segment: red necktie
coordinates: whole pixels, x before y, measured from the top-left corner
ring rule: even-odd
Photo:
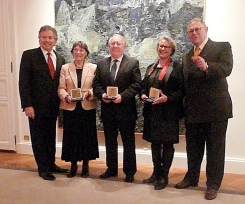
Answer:
[[[52,79],[54,78],[55,71],[53,62],[51,56],[50,57],[51,53],[49,52],[47,53],[48,57],[47,61],[48,63],[49,69]]]

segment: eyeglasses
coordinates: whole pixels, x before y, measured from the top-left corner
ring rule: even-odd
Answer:
[[[194,32],[199,33],[200,33],[201,29],[206,27],[201,27],[199,28],[192,29],[188,31],[188,34],[193,34]]]
[[[169,50],[167,49],[173,48],[171,46],[159,45],[158,47],[162,49],[164,49],[162,48]]]

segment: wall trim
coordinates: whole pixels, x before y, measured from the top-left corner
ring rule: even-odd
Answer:
[[[229,157],[226,157],[225,169],[225,173],[242,174],[244,174],[245,164],[245,159]],[[152,166],[152,162],[151,151],[149,150],[140,149],[136,149],[137,163],[137,165],[143,165]],[[187,168],[187,166],[186,153],[182,153],[176,152],[174,158],[173,165],[172,163],[172,168],[188,169]],[[17,143],[16,148],[16,152],[20,154],[28,154],[33,155],[31,144],[31,142],[26,142],[24,143]],[[99,146],[99,150],[100,158],[96,159],[99,161],[105,161],[106,155],[106,151],[104,146]],[[59,143],[56,146],[56,157],[60,158],[62,145],[63,144]],[[119,146],[118,151],[118,157],[119,163],[122,163],[123,148]],[[206,161],[206,157],[204,157],[202,164],[202,171],[205,171]]]

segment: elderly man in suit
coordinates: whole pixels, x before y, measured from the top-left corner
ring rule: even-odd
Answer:
[[[98,61],[96,73],[93,84],[94,93],[101,102],[101,116],[103,123],[105,138],[107,170],[99,176],[102,180],[113,176],[117,176],[118,172],[118,149],[117,136],[120,131],[124,150],[123,155],[123,170],[126,175],[125,182],[134,182],[134,175],[137,170],[136,164],[135,141],[135,137],[134,130],[137,116],[136,103],[135,97],[140,91],[141,76],[139,68],[139,61],[124,54],[126,47],[126,41],[120,34],[114,34],[109,40],[109,48],[111,56]],[[107,93],[107,87],[109,86],[118,87],[118,93],[113,99],[109,99]]]
[[[19,75],[19,89],[22,108],[29,120],[30,133],[31,137],[33,153],[38,167],[39,176],[46,180],[54,180],[55,177],[52,172],[60,173],[68,171],[59,167],[55,163],[55,153],[56,147],[55,143],[56,137],[56,122],[59,110],[59,105],[60,101],[57,93],[59,82],[59,78],[61,67],[65,62],[64,58],[62,57],[53,50],[57,40],[57,32],[53,27],[47,25],[40,27],[39,34],[39,41],[40,47],[24,51],[21,59]]]
[[[192,49],[183,55],[183,72],[185,81],[186,99],[185,97],[186,120],[186,145],[188,165],[188,170],[184,178],[180,183],[176,184],[176,188],[182,189],[191,186],[197,186],[200,174],[200,169],[203,158],[205,146],[206,143],[206,149],[207,163],[206,168],[207,184],[207,190],[205,194],[205,199],[211,200],[216,198],[218,189],[220,188],[224,173],[226,132],[229,118],[232,118],[232,103],[230,95],[228,91],[228,86],[226,78],[231,74],[233,63],[233,59],[231,45],[227,42],[215,42],[207,37],[208,28],[201,19],[195,18],[189,22],[187,29],[190,40],[194,45]]]

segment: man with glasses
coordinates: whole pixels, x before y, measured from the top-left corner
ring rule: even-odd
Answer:
[[[118,133],[120,132],[123,144],[123,171],[126,175],[125,182],[133,182],[136,171],[135,135],[134,131],[136,123],[137,114],[135,97],[140,91],[141,76],[139,68],[139,61],[124,54],[126,47],[126,41],[120,34],[114,34],[109,40],[109,45],[110,57],[107,57],[101,60],[97,63],[96,75],[93,84],[93,91],[97,98],[101,100],[101,116],[103,123],[105,137],[106,155],[106,160],[107,170],[99,176],[102,179],[113,177],[118,175],[118,145],[117,141]],[[113,97],[109,97],[108,88],[116,93]]]
[[[207,186],[207,190],[205,194],[205,199],[212,200],[216,198],[217,192],[220,188],[224,173],[226,132],[229,118],[232,118],[232,103],[230,95],[228,91],[228,86],[226,78],[231,74],[233,63],[233,57],[230,43],[226,42],[215,42],[207,37],[208,28],[201,19],[195,18],[189,22],[187,29],[190,41],[193,43],[193,48],[183,55],[183,71],[185,83],[185,87],[186,95],[185,99],[186,121],[186,145],[188,165],[188,170],[183,180],[174,187],[182,189],[192,186],[193,187],[198,185],[201,165],[203,158],[206,143],[206,158],[207,162],[206,166]]]

